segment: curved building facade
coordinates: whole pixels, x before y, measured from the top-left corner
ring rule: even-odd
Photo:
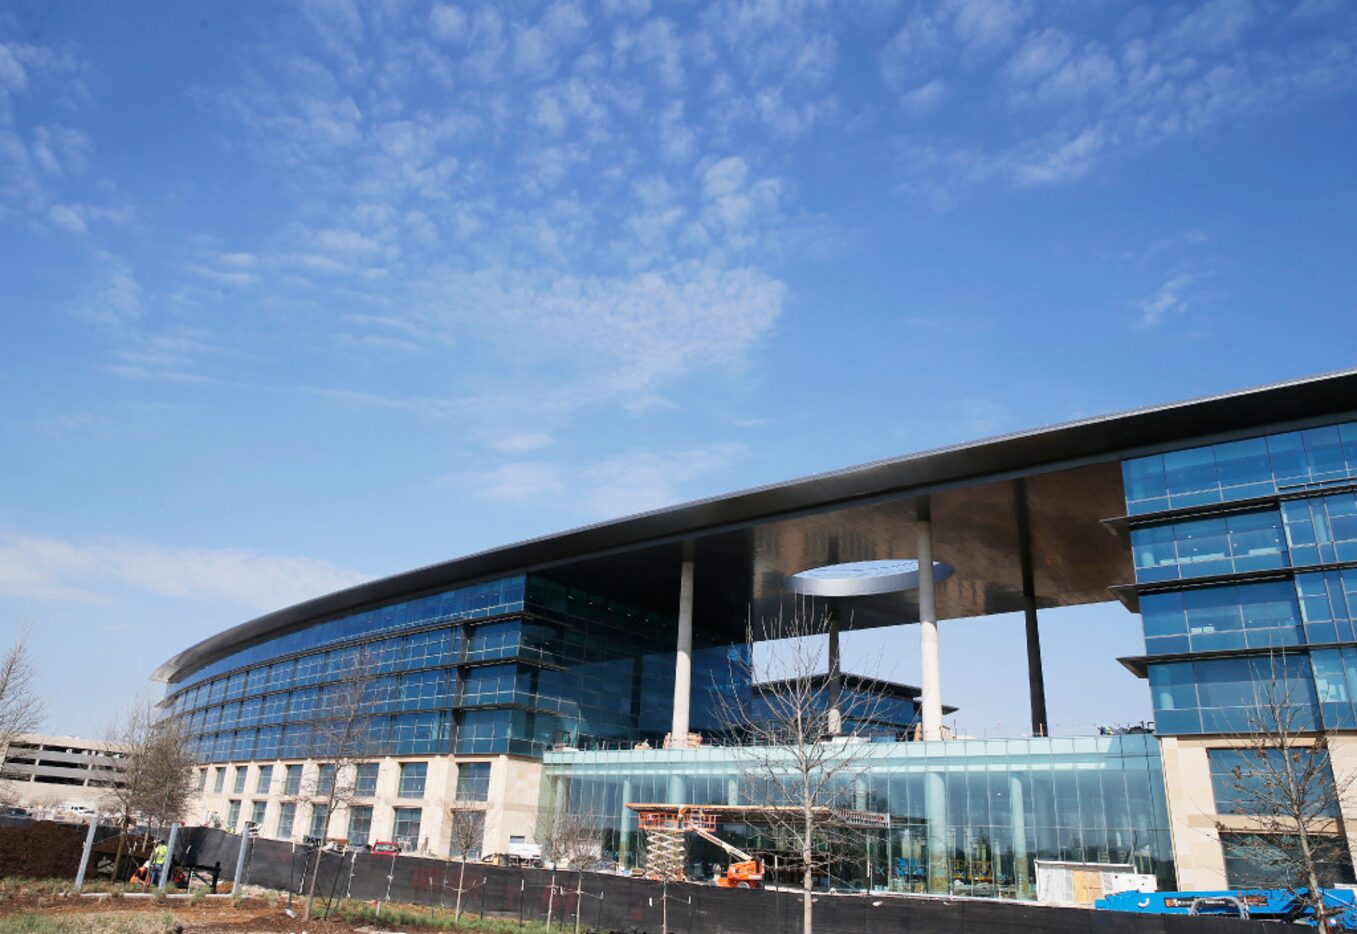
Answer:
[[[361,585],[253,619],[187,648],[158,669],[173,714],[187,719],[201,764],[196,817],[289,839],[400,840],[410,849],[447,854],[451,811],[482,814],[485,853],[534,839],[539,811],[573,807],[595,818],[602,855],[634,867],[643,860],[627,804],[642,791],[656,803],[746,805],[737,752],[710,747],[721,736],[720,696],[758,699],[747,673],[746,621],[776,621],[788,605],[790,576],[831,565],[890,560],[947,565],[951,576],[920,579],[917,590],[836,598],[832,618],[848,629],[917,624],[922,658],[919,684],[886,729],[849,720],[848,731],[878,744],[849,796],[886,822],[842,878],[879,889],[1034,897],[1038,860],[1114,863],[1201,890],[1269,881],[1257,858],[1259,814],[1244,813],[1237,787],[1241,746],[1257,742],[1255,699],[1264,686],[1279,685],[1335,777],[1357,771],[1357,370],[1009,435],[723,496],[506,546]],[[1115,599],[1140,616],[1146,652],[1120,662],[1151,689],[1154,735],[1050,738],[1044,686],[1061,675],[1042,665],[1040,612]],[[938,630],[950,619],[1002,614],[1022,619],[1028,655],[1015,660],[1031,722],[1008,740],[976,745],[943,726],[943,691],[965,709],[965,695],[940,681]],[[1357,802],[1342,802],[1314,830],[1357,843]],[[348,709],[362,743],[338,751],[332,725]],[[729,839],[758,841],[757,826],[722,827]],[[323,806],[336,781],[346,790],[333,814]],[[1331,866],[1333,879],[1352,879],[1350,858]],[[846,684],[831,662],[832,697]]]

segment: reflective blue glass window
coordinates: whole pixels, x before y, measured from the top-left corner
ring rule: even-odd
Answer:
[[[1343,493],[1329,496],[1287,501],[1282,504],[1288,542],[1292,544],[1292,562],[1296,565],[1357,561],[1357,494]]]
[[[461,704],[468,706],[514,703],[518,669],[516,665],[494,665],[485,667],[466,669],[462,678]]]
[[[1297,877],[1294,867],[1301,863],[1297,851],[1300,843],[1294,835],[1221,832],[1220,837],[1227,887],[1234,889],[1305,887],[1306,881]],[[1354,879],[1353,866],[1345,845],[1335,840],[1320,850],[1324,857],[1315,861],[1315,869],[1322,884],[1327,887],[1352,883]]]
[[[371,797],[376,795],[379,770],[379,763],[362,763],[357,766],[356,770],[354,792],[359,797]]]
[[[261,716],[263,701],[263,697],[251,697],[241,703],[240,718],[240,724],[246,726],[254,726],[259,724]]]
[[[243,695],[246,682],[246,674],[243,672],[239,672],[230,676],[226,681],[225,697],[228,699],[238,698]]]
[[[311,723],[291,723],[284,728],[281,754],[283,758],[303,758],[309,755],[311,742]]]
[[[401,763],[400,767],[398,787],[398,797],[407,798],[420,798],[424,797],[427,772],[427,763],[421,762],[414,763]]]
[[[274,723],[283,720],[288,712],[289,696],[285,691],[265,696],[262,711],[262,721],[266,723]]]
[[[282,736],[282,726],[266,726],[259,728],[255,755],[259,759],[270,759],[279,756]]]
[[[393,809],[393,823],[392,836],[404,849],[413,850],[418,849],[420,841],[421,808],[399,807]]]
[[[238,760],[246,760],[254,758],[255,750],[254,750],[256,734],[256,730],[241,730],[236,732],[232,749],[231,758]]]
[[[466,660],[475,661],[499,658],[512,657],[518,654],[521,625],[520,621],[515,620],[506,622],[480,625],[473,628],[468,639],[466,654]]]
[[[1312,729],[1320,714],[1309,659],[1303,656],[1268,657],[1252,656],[1148,665],[1157,732],[1163,734],[1200,733],[1239,733],[1255,731],[1270,718],[1268,697],[1288,702],[1292,729]]]
[[[491,770],[491,763],[460,763],[457,768],[456,801],[488,801]]]
[[[420,754],[446,754],[451,730],[451,721],[449,712],[421,712],[401,714],[391,718],[387,741],[396,755]]]
[[[325,671],[326,659],[325,652],[298,657],[294,678],[294,685],[310,685],[318,683]]]
[[[1207,749],[1217,815],[1277,815],[1281,807],[1294,807],[1312,819],[1340,816],[1333,800],[1333,777],[1326,750],[1298,747],[1289,750],[1289,762],[1283,761],[1281,749]],[[1313,779],[1287,778],[1289,769],[1293,775],[1313,776]],[[1282,796],[1287,796],[1286,805],[1282,804]]]
[[[521,610],[526,589],[524,576],[518,576],[454,589],[443,594],[426,596],[308,626],[264,640],[187,673],[176,685],[185,687],[222,673],[258,662],[270,661],[278,656],[307,650],[390,630],[427,625],[435,621],[485,618]]]
[[[461,754],[490,753],[508,752],[511,723],[511,712],[508,708],[478,711],[468,711],[459,715],[454,747],[454,752]]]
[[[1122,462],[1128,514],[1134,515],[1219,502],[1229,502],[1357,479],[1357,422],[1192,448]]]
[[[1286,551],[1281,518],[1274,510],[1234,514],[1131,529],[1131,535],[1137,582],[1148,583],[1284,567],[1286,560]]]
[[[1221,496],[1213,448],[1206,447],[1168,453],[1164,455],[1164,467],[1171,507],[1176,508],[1220,501]]]
[[[269,685],[271,689],[285,688],[292,685],[296,663],[294,659],[287,659],[270,665]]]

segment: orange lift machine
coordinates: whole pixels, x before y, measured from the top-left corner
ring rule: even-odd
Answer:
[[[627,804],[637,812],[639,828],[647,832],[647,874],[655,878],[680,880],[684,878],[685,849],[684,834],[692,833],[724,850],[732,859],[724,874],[716,878],[716,885],[727,888],[753,889],[761,887],[764,875],[763,862],[723,840],[715,834],[716,816],[696,806],[671,806],[662,810]]]

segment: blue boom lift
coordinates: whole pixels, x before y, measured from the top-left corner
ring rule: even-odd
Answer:
[[[1284,889],[1250,889],[1188,892],[1142,892],[1132,891],[1116,893],[1096,901],[1095,908],[1137,913],[1203,916],[1224,916],[1315,925],[1313,909],[1296,894]],[[1357,931],[1357,893],[1347,890],[1326,889],[1322,892],[1329,911],[1328,929],[1338,931]]]

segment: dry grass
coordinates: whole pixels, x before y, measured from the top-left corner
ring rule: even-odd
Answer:
[[[123,912],[92,912],[54,915],[50,914],[31,913],[12,915],[0,919],[0,934],[174,934],[181,930],[181,925],[170,912],[143,913]]]

